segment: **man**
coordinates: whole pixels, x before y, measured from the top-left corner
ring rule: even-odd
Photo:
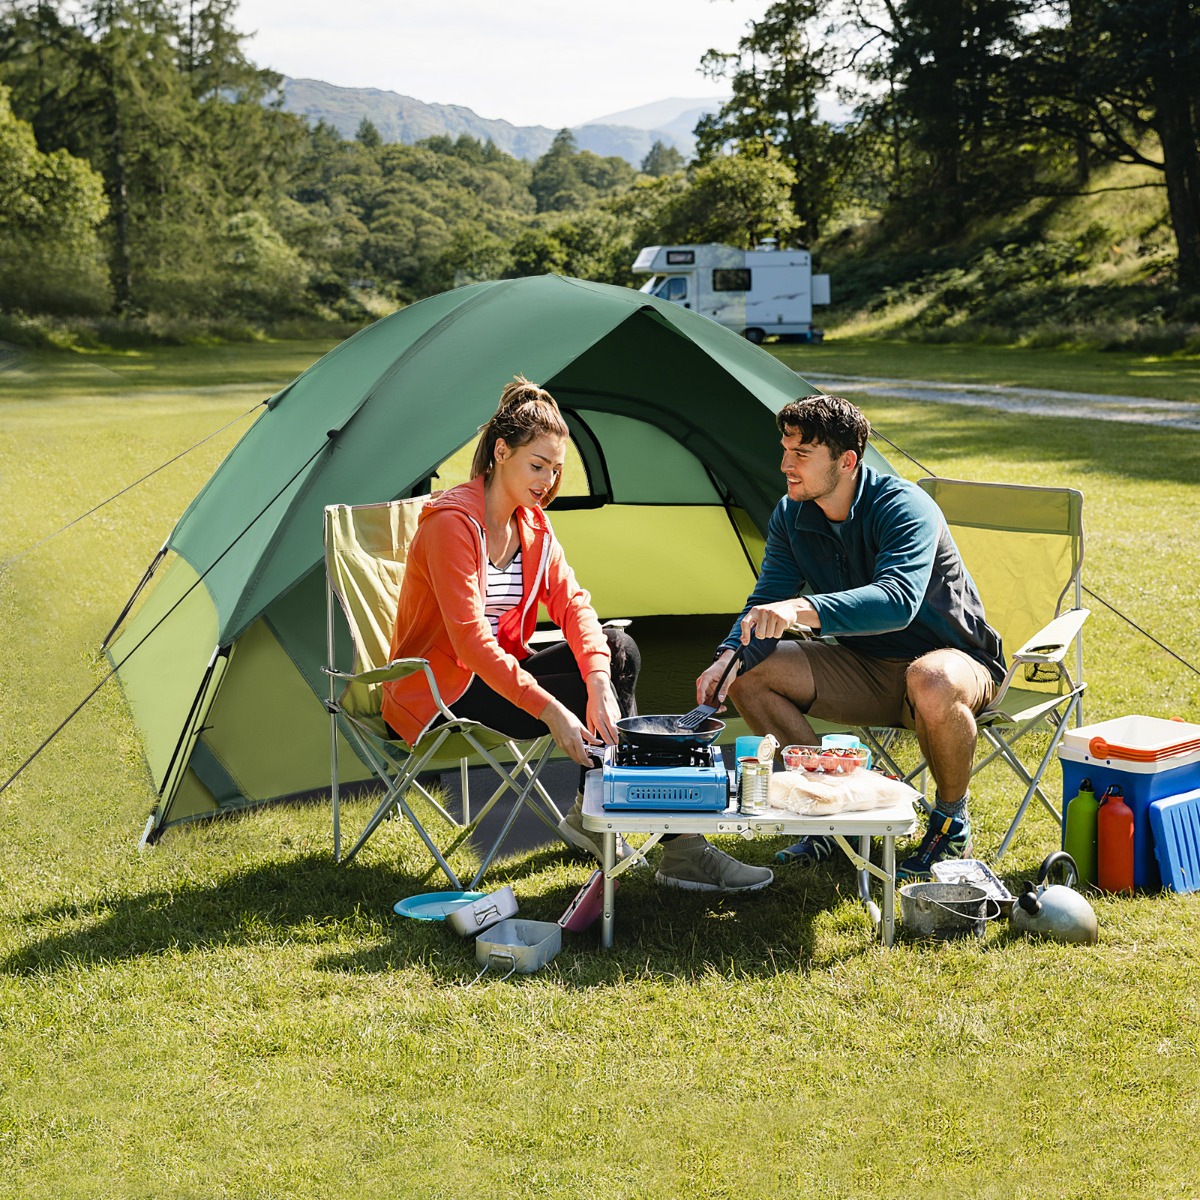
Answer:
[[[936,785],[935,807],[920,847],[897,867],[902,879],[928,878],[934,861],[971,855],[968,789],[977,733],[975,717],[992,699],[1005,672],[999,635],[986,623],[980,598],[935,503],[915,484],[877,472],[862,461],[871,426],[863,414],[844,398],[824,395],[793,400],[778,413],[787,493],[770,518],[763,562],[757,585],[710,667],[697,680],[697,699],[710,704],[722,671],[739,642],[746,648],[738,677],[724,688],[754,733],[770,733],[782,744],[815,744],[818,740],[806,717],[865,726],[902,726],[914,730]],[[782,861],[818,862],[832,855],[833,839],[811,836],[775,856]],[[814,639],[779,641],[782,633],[798,627],[837,643]]]

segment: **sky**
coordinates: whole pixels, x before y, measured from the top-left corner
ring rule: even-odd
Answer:
[[[235,16],[236,28],[251,35],[244,44],[249,58],[258,65],[292,77],[316,79],[344,87],[374,87],[407,95],[426,102],[463,105],[483,117],[557,129],[667,98],[715,98],[729,94],[726,83],[706,79],[699,71],[700,58],[710,47],[732,52],[750,20],[763,16],[768,0],[414,0],[241,0]]]

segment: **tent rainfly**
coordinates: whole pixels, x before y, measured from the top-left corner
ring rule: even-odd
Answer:
[[[473,440],[515,372],[540,382],[557,398],[570,427],[577,466],[549,514],[570,561],[602,616],[729,614],[739,609],[754,580],[768,517],[781,493],[773,414],[789,400],[814,390],[776,358],[702,316],[631,290],[551,275],[472,285],[424,300],[368,327],[333,349],[274,397],[183,514],[165,546],[160,579],[108,649],[139,728],[160,799],[144,835],[151,841],[167,827],[329,787],[322,510],[326,504],[381,502],[461,481],[444,463]],[[358,761],[348,741],[339,750],[343,764]],[[352,659],[343,630],[342,664]]]

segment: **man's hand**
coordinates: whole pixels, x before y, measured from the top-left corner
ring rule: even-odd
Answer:
[[[762,639],[779,638],[790,629],[797,626],[810,629],[819,629],[820,617],[807,598],[800,598],[755,606],[748,611],[741,621],[741,643],[748,646],[752,635]]]
[[[697,704],[711,704],[718,705],[717,711],[722,711],[724,702],[730,687],[740,671],[740,663],[738,670],[731,671],[721,687],[720,693],[716,695],[716,690],[727,665],[734,652],[726,649],[696,681],[696,694]]]

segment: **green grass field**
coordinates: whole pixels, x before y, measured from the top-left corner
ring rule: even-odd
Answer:
[[[287,806],[169,834],[150,852],[135,848],[154,797],[120,693],[109,684],[0,797],[0,1197],[418,1197],[939,1196],[985,1198],[1200,1196],[1199,900],[1191,896],[1094,897],[1102,932],[1096,948],[1027,943],[996,924],[981,942],[873,944],[846,867],[780,873],[768,892],[735,900],[660,893],[647,871],[624,877],[614,951],[601,952],[593,935],[566,935],[559,958],[535,976],[476,984],[472,948],[441,925],[404,922],[390,911],[426,869],[412,831],[390,822],[349,867],[332,865],[327,805]],[[245,427],[254,406],[323,351],[317,343],[20,360],[0,374],[0,773],[6,779],[102,677],[97,647],[176,517]],[[1190,663],[1200,663],[1193,597],[1200,566],[1200,434],[863,399],[873,423],[924,467],[949,476],[1075,486],[1085,491],[1088,587]],[[798,369],[965,379],[1200,399],[1193,361],[833,342],[781,352]],[[1200,720],[1200,677],[1097,600],[1088,630],[1089,721],[1135,712]],[[505,861],[488,883],[512,882],[527,917],[555,919],[590,868],[549,847]],[[989,771],[972,805],[979,851],[994,850],[1015,805],[1014,789]],[[1031,812],[999,870],[1015,886],[1058,842],[1046,813]],[[231,421],[226,431],[42,546],[40,539]],[[771,842],[726,846],[749,861],[769,862]],[[362,822],[371,802],[360,800],[347,819]]]

